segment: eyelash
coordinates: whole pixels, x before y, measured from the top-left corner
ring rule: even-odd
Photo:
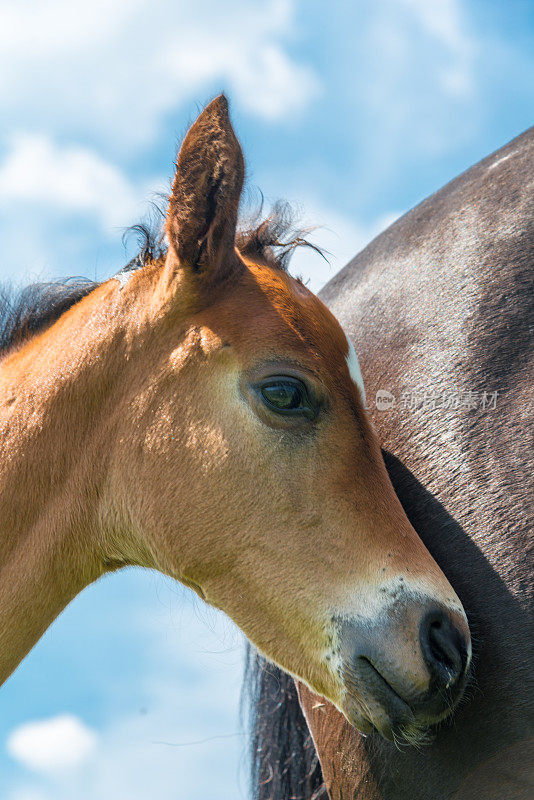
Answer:
[[[310,397],[310,393],[305,383],[297,378],[281,375],[283,376],[273,376],[261,382],[257,387],[261,399],[265,406],[274,413],[285,416],[296,417],[300,417],[304,416],[312,419],[316,416],[317,410]],[[289,389],[289,394],[292,394],[286,407],[281,404],[273,403],[273,398],[268,396],[268,391],[270,388],[274,389],[278,387],[282,390]],[[294,398],[296,393],[298,396],[298,404],[290,402]]]

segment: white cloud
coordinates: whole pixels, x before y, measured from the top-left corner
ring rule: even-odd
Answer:
[[[471,49],[470,43],[463,29],[462,14],[461,6],[458,0],[435,0],[431,5],[423,0],[401,0],[401,2],[415,14],[423,26],[440,41],[456,52],[460,52]]]
[[[65,742],[65,730],[55,733],[50,720],[16,729],[8,739],[7,750],[22,764],[39,774],[32,776],[16,774],[4,789],[1,798],[9,800],[113,800],[117,798],[174,800],[178,797],[190,800],[239,800],[245,796],[240,764],[245,760],[245,741],[239,726],[238,711],[242,672],[242,635],[225,615],[205,605],[190,593],[169,580],[146,573],[142,578],[147,590],[142,609],[131,596],[123,597],[120,609],[107,617],[106,624],[124,626],[126,618],[132,635],[143,642],[143,657],[138,666],[138,680],[128,685],[126,710],[109,715],[97,730],[97,741],[81,760],[67,768],[49,768],[60,750],[74,751],[81,740],[77,731]],[[102,678],[108,689],[120,676],[104,671]],[[100,589],[96,584],[88,591],[98,596]],[[109,580],[120,584],[121,576],[115,576]],[[17,742],[17,753],[13,752],[13,739]],[[44,726],[35,732],[30,729],[36,725]]]
[[[49,800],[45,794],[39,789],[32,786],[20,786],[9,793],[7,800]]]
[[[23,134],[13,138],[12,144],[0,166],[0,205],[10,205],[14,202],[39,204],[45,207],[48,213],[52,207],[67,215],[82,213],[93,214],[105,230],[129,224],[138,215],[139,201],[145,199],[143,191],[135,188],[121,173],[119,169],[88,148],[77,146],[59,147],[46,136],[35,134]]]
[[[479,118],[478,45],[470,31],[464,3],[459,0],[389,0],[373,7],[372,13],[363,21],[355,50],[356,68],[367,80],[358,81],[354,87],[358,119],[362,118],[373,133],[365,140],[366,158],[360,188],[365,191],[377,182],[384,182],[399,169],[399,164],[408,158],[422,161],[452,151],[468,138]]]
[[[468,97],[474,89],[474,60],[475,48],[473,40],[466,33],[461,6],[459,0],[433,0],[432,4],[426,0],[400,0],[408,8],[423,31],[437,42],[445,51],[446,56],[445,62],[439,69],[439,75],[442,88],[451,95],[461,97]]]
[[[6,747],[10,755],[26,767],[34,771],[47,774],[55,774],[78,767],[84,763],[94,752],[97,744],[97,735],[74,715],[64,714],[45,720],[26,723],[15,729],[8,737]]]
[[[33,126],[52,133],[76,132],[112,140],[123,149],[151,141],[165,115],[186,101],[224,87],[243,108],[270,120],[297,113],[318,92],[319,82],[311,68],[288,55],[286,43],[292,32],[294,0],[269,0],[260,4],[245,4],[239,0],[205,0],[180,5],[168,0],[117,0],[112,4],[99,0],[90,4],[65,0],[44,0],[38,4],[29,0],[5,0],[0,7],[0,99],[5,117],[17,118],[23,127]]]
[[[248,109],[267,119],[276,120],[290,112],[294,114],[305,107],[318,90],[318,81],[308,68],[293,63],[280,47],[273,44],[267,44],[255,53],[249,64],[243,62],[240,69],[236,70],[233,80],[237,96],[241,98]]]

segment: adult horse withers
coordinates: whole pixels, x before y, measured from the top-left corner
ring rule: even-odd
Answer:
[[[245,236],[236,230],[244,168],[242,153],[229,120],[226,99],[220,96],[207,107],[187,134],[179,154],[166,223],[169,250],[88,291],[57,297],[34,316],[5,314],[10,332],[0,367],[0,680],[5,680],[61,610],[85,586],[107,572],[131,564],[157,569],[193,588],[203,599],[227,612],[264,654],[333,702],[361,731],[377,727],[386,738],[419,740],[428,726],[447,715],[462,694],[470,657],[470,638],[465,613],[453,590],[408,521],[388,479],[376,437],[364,409],[357,360],[339,323],[317,298],[284,271],[268,244],[269,222]]]
[[[386,390],[397,402],[381,412],[371,401],[373,419],[383,446],[387,470],[409,519],[454,586],[468,612],[474,643],[474,679],[469,702],[459,708],[450,723],[440,727],[428,748],[398,750],[374,735],[361,739],[334,708],[298,685],[298,698],[292,678],[260,665],[253,668],[255,707],[253,752],[255,796],[261,800],[313,799],[329,794],[331,800],[526,800],[534,798],[534,701],[532,507],[534,466],[532,462],[532,362],[534,243],[534,132],[533,128],[421,203],[374,241],[327,285],[320,295],[348,330],[358,350],[369,399]]]

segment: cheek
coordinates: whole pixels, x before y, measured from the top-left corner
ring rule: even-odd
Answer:
[[[143,448],[146,453],[164,454],[172,448],[172,443],[176,438],[181,436],[181,431],[176,423],[175,408],[172,400],[170,398],[161,402],[158,406],[150,415],[150,421],[146,428],[143,440]]]
[[[229,444],[226,435],[222,428],[213,422],[201,421],[190,423],[184,437],[184,446],[189,455],[197,464],[204,474],[211,469],[221,468],[229,456]]]

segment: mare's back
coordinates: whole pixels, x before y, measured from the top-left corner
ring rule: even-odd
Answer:
[[[420,752],[399,753],[390,745],[371,736],[365,747],[367,761],[387,800],[434,800],[454,795],[462,798],[527,797],[528,754],[532,743],[533,698],[532,603],[533,376],[532,363],[534,237],[533,233],[534,133],[533,128],[414,208],[347,265],[325,288],[321,295],[352,336],[360,358],[370,409],[381,438],[390,475],[410,519],[452,583],[467,610],[474,636],[475,680],[468,702],[457,712],[454,723],[443,726],[434,745]],[[386,389],[395,396],[395,407],[380,412],[375,405],[375,392]]]

